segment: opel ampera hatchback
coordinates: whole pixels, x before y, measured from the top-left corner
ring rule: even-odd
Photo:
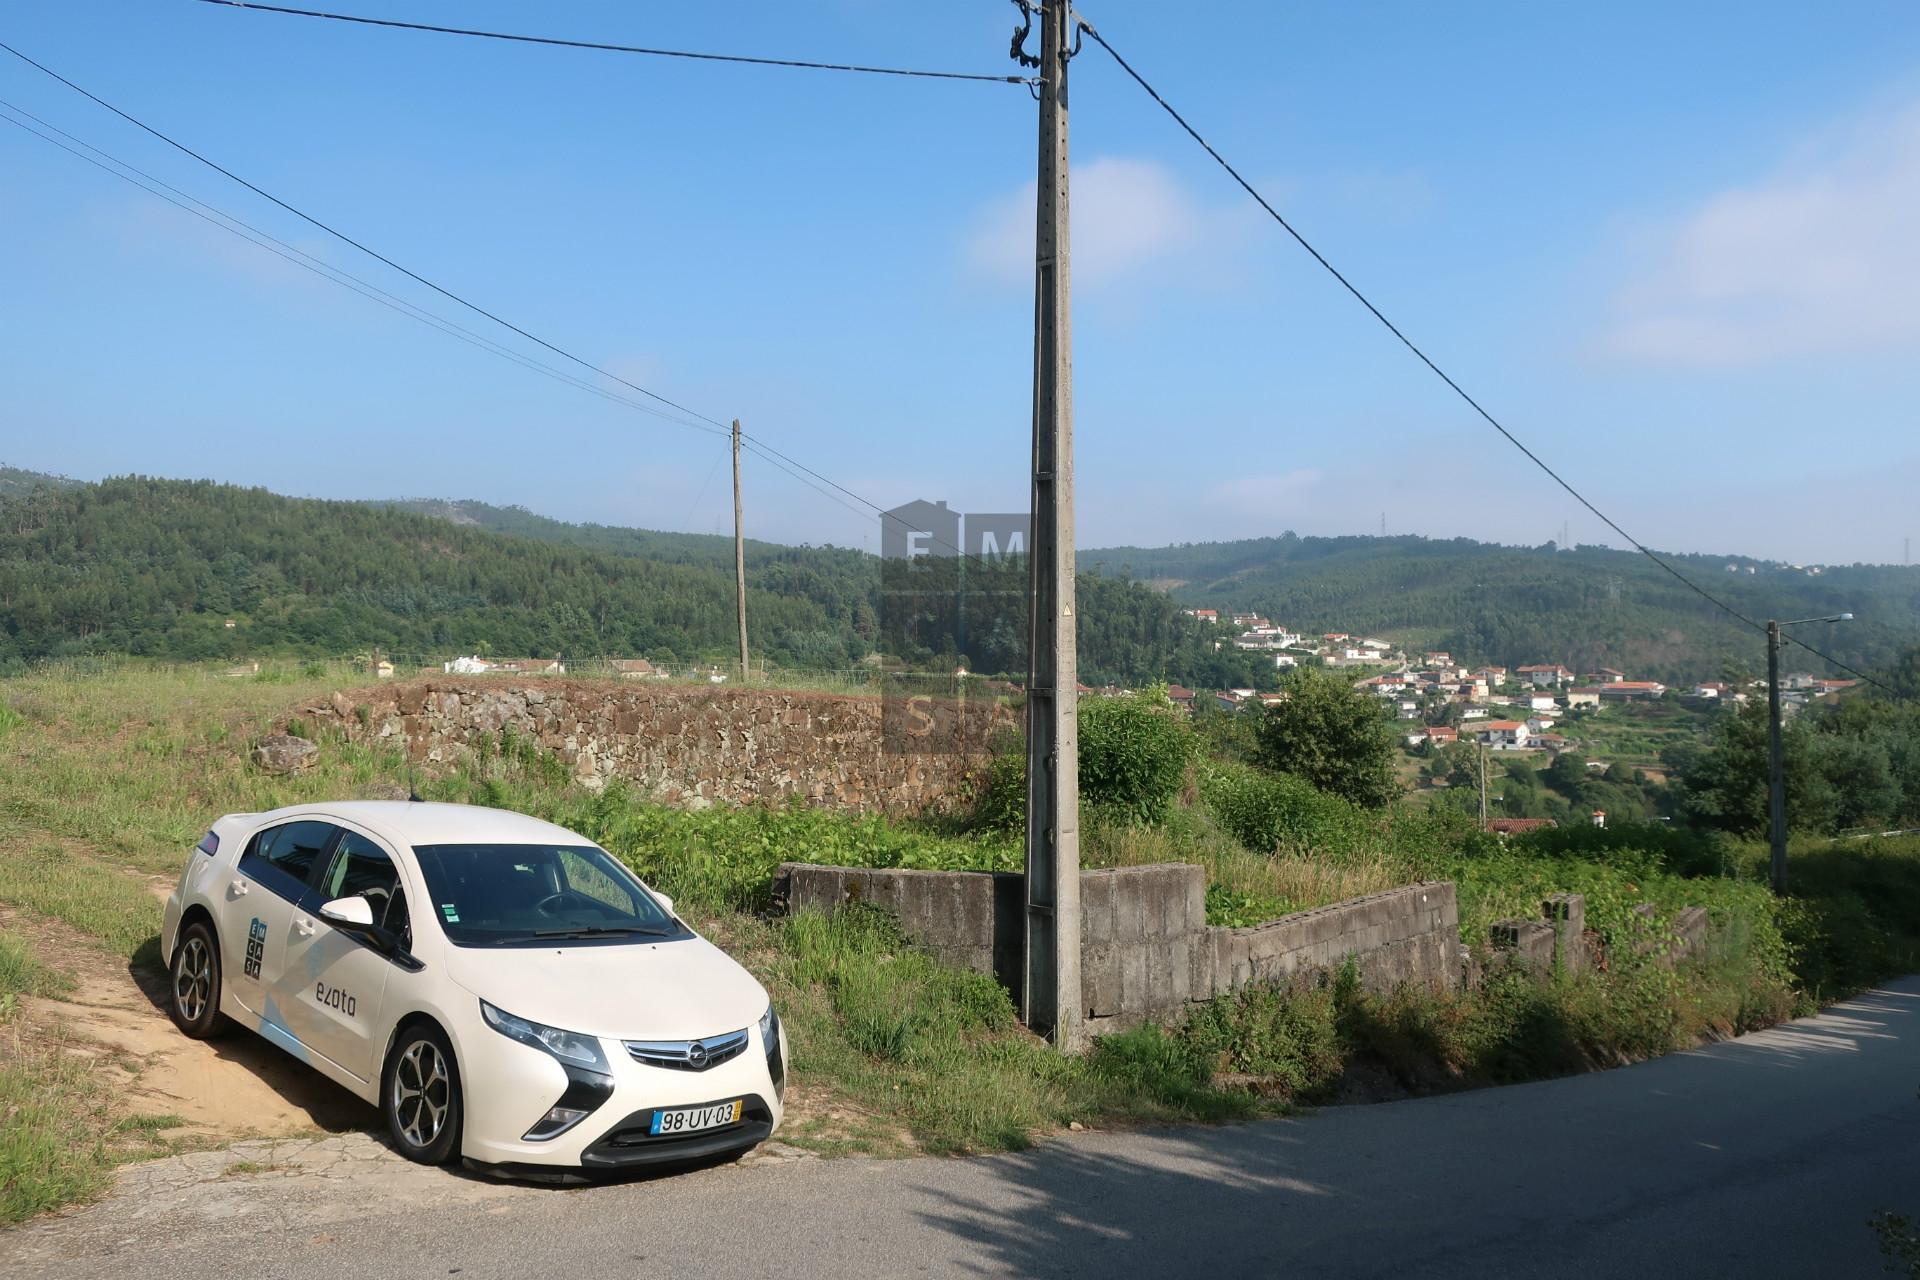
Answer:
[[[673,904],[592,842],[553,824],[497,809],[419,802],[352,802],[223,816],[201,840],[166,903],[162,939],[174,1021],[189,1037],[209,1038],[231,1020],[261,1035],[382,1110],[395,1147],[414,1161],[439,1164],[456,1158],[527,1174],[616,1169],[740,1153],[767,1138],[781,1121],[786,1039],[765,990],[746,970],[675,917]]]

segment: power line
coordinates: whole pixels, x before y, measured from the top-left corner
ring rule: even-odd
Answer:
[[[4,99],[0,99],[0,119],[79,159],[242,240],[384,307],[514,364],[615,403],[666,421],[710,434],[719,434],[710,428],[601,387],[518,352],[468,328],[425,309],[214,206],[97,147]],[[41,127],[28,125],[16,115]]]
[[[1104,49],[1120,68],[1298,244],[1410,352],[1489,425],[1592,514],[1677,581],[1730,616],[1757,631],[1765,632],[1765,626],[1695,583],[1670,562],[1639,541],[1593,503],[1510,431],[1418,346],[1308,240],[1112,46],[1090,22],[1078,18],[1080,30]],[[1864,673],[1820,653],[1830,664],[1892,693],[1892,689]]]
[[[293,16],[322,19],[369,26],[565,48],[759,66],[990,83],[1027,84],[1035,83],[1027,77],[898,68],[686,51],[461,28],[254,3],[244,0],[199,0],[216,6]]]
[[[464,307],[567,360],[693,418],[698,418],[723,434],[730,432],[728,425],[678,403],[603,368],[532,333],[389,258],[334,227],[301,210],[91,92],[2,41],[0,48],[164,143],[244,187],[309,224]]]
[[[1,49],[38,70],[138,128],[225,177],[237,183],[304,221],[406,276],[456,302],[470,310],[555,353],[576,364],[601,376],[637,391],[651,399],[693,419],[698,419],[697,423],[670,418],[666,419],[718,436],[730,436],[730,427],[716,419],[700,413],[619,376],[535,335],[515,324],[451,291],[404,266],[333,227],[308,214],[189,147],[100,97],[7,44],[0,42]],[[763,442],[755,441],[757,447],[753,451],[757,454],[824,496],[862,515],[867,514],[858,507],[853,507],[840,498],[801,475],[795,468],[805,472],[816,480],[823,482],[886,518],[890,518],[910,531],[933,537],[930,531],[915,529],[912,525],[898,517],[886,512],[876,504],[834,483],[810,468],[806,468],[787,455],[779,452]],[[647,406],[639,405],[616,394],[580,381],[562,372],[528,359],[499,346],[500,345],[453,324],[429,313],[421,312],[414,317],[448,332],[455,328],[467,335],[466,340],[479,344],[484,344],[491,349],[527,367],[540,369],[561,380],[603,396],[605,398],[653,413],[657,416],[666,417]],[[384,294],[390,301],[382,303],[396,309],[409,308],[408,314],[420,311],[412,305],[396,298],[390,294],[354,277],[349,276],[343,271],[328,264],[320,263],[326,270],[320,270],[309,264],[293,258],[288,259],[328,278],[333,279],[326,271],[336,272],[341,276],[346,276],[355,283],[349,284],[336,278],[335,282],[371,297],[376,293]],[[283,257],[288,257],[288,251],[317,263],[321,261],[305,253],[272,238],[252,227],[217,210],[212,211],[222,218],[227,218],[234,223],[275,244],[282,246],[278,249],[259,240],[253,242]],[[138,185],[144,185],[139,182],[102,165],[54,139],[38,133],[17,121],[9,121],[55,145],[93,163],[118,177]],[[146,187],[151,193],[203,218],[217,226],[223,224],[203,213],[199,212],[151,187]],[[954,547],[943,539],[935,538],[936,543],[958,554],[964,554],[960,548]],[[184,193],[177,193],[209,210],[213,208]],[[251,238],[232,227],[222,227],[244,238]],[[139,172],[129,165],[124,165],[130,171]],[[159,180],[150,178],[155,184],[160,185]],[[80,143],[94,151],[90,144]],[[115,164],[124,164],[115,159]],[[150,177],[143,173],[142,177]],[[97,153],[104,156],[104,152]],[[376,302],[381,298],[374,298]]]

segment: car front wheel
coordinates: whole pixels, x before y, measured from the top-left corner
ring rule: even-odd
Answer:
[[[432,1165],[445,1164],[456,1156],[461,1142],[462,1112],[459,1078],[451,1046],[439,1028],[422,1022],[401,1033],[389,1057],[383,1080],[383,1109],[391,1138],[399,1152],[412,1161]]]
[[[224,1027],[224,1020],[219,1010],[221,991],[221,975],[219,951],[211,929],[204,921],[196,921],[184,930],[170,966],[169,1013],[182,1032],[191,1038],[204,1040],[217,1036]]]

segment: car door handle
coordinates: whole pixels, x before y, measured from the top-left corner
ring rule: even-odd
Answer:
[[[243,879],[236,879],[230,883],[230,892],[233,897],[245,896],[249,890],[249,883]]]
[[[306,917],[297,917],[294,922],[295,931],[298,936],[304,938],[313,936],[315,929],[313,919]]]

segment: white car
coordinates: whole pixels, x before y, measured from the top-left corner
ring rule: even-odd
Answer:
[[[530,1175],[603,1171],[741,1153],[770,1136],[782,1118],[787,1043],[766,991],[744,968],[675,918],[672,905],[594,843],[553,824],[495,809],[423,802],[350,802],[221,817],[195,849],[165,907],[161,944],[170,969],[171,1016],[189,1037],[211,1037],[229,1019],[255,1031],[382,1110],[398,1151],[423,1164],[464,1159],[505,1172]]]

